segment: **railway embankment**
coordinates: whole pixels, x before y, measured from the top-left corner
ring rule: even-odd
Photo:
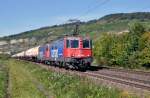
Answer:
[[[11,93],[10,94],[11,98],[35,98],[90,98],[136,98],[133,94],[132,94],[127,91],[123,91],[115,88],[105,87],[107,86],[93,84],[88,78],[79,76],[77,75],[63,74],[62,72],[58,72],[50,70],[45,69],[40,66],[37,66],[39,65],[24,61],[20,61],[12,59],[5,61],[5,64],[9,67],[10,84],[11,86],[10,91]],[[56,70],[59,68],[55,69]]]

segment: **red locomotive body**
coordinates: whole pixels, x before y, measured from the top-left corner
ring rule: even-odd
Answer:
[[[64,52],[63,52],[64,54],[65,62],[69,62],[73,64],[75,64],[75,66],[82,67],[82,68],[85,67],[90,66],[90,65],[92,61],[92,43],[90,39],[91,38],[85,37],[87,38],[81,37],[68,37],[64,38]]]
[[[65,41],[64,44],[65,42],[64,46],[65,44],[64,49],[64,57],[69,58],[67,57],[71,58],[69,57],[77,58],[81,58],[92,57],[92,54],[91,41],[89,38],[84,39],[81,37],[66,37],[64,41]]]

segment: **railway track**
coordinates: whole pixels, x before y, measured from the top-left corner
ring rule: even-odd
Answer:
[[[98,78],[98,79],[102,79],[114,82],[114,83],[118,83],[126,85],[140,89],[148,91],[150,91],[150,72],[140,71],[131,70],[123,69],[108,67],[103,67],[105,68],[102,68],[97,71],[90,71],[86,72],[87,75]]]
[[[81,72],[69,70],[70,71],[63,69],[58,69],[60,68],[56,69],[60,71],[58,72],[67,72],[73,74],[77,74],[77,75],[90,77],[98,79],[103,79],[111,82],[118,83],[132,87],[143,90],[150,91],[150,80],[143,79],[144,77],[143,78],[139,78],[131,77],[127,75],[126,76],[122,76],[122,74],[118,74],[117,75],[117,72],[128,73],[130,76],[131,74],[134,75],[138,73],[134,72],[136,73],[132,72],[133,73],[124,71],[120,70],[122,71],[114,70],[110,70],[113,71],[115,73],[116,73],[116,74],[114,74],[108,72],[104,72],[102,71],[103,69],[102,70],[94,71]],[[141,76],[145,76],[147,74],[140,74]],[[150,79],[150,76],[148,76],[149,77]],[[139,73],[138,74],[139,76]]]
[[[121,74],[119,75],[106,73],[100,72],[94,72],[94,73],[103,75],[117,78],[130,81],[135,81],[139,83],[150,85],[150,80],[138,79],[134,77],[130,78],[132,77],[125,76]]]
[[[136,70],[124,69],[119,68],[107,67],[103,67],[109,69],[109,70],[114,71],[125,72],[135,74],[139,74],[146,75],[150,75],[150,72],[146,71]]]
[[[106,73],[91,72],[85,72],[86,75],[92,77],[99,79],[102,79],[110,81],[116,83],[118,83],[126,85],[140,89],[150,91],[150,82],[148,81],[142,80],[138,79],[140,80],[137,79],[125,77],[117,75],[114,75]]]

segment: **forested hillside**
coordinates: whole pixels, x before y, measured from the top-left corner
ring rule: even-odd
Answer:
[[[139,12],[135,13],[125,13],[113,14],[107,15],[101,18],[96,20],[92,20],[87,22],[81,22],[80,25],[80,32],[82,33],[86,32],[87,33],[94,31],[98,32],[102,32],[107,31],[105,32],[112,31],[119,31],[127,29],[127,24],[132,20],[137,20],[145,23],[150,22],[150,12]],[[73,28],[73,25],[75,24],[64,24],[60,25],[56,25],[48,27],[43,27],[38,29],[25,32],[20,33],[20,34],[13,35],[6,37],[0,39],[10,39],[8,38],[12,39],[19,38],[34,37],[32,36],[37,37],[46,37],[48,34],[50,32],[55,34],[58,36],[60,36],[56,34],[58,33],[58,34],[61,33],[67,33],[72,32]]]
[[[90,35],[93,39],[97,39],[100,35],[101,33],[110,32],[119,32],[128,31],[128,24],[133,21],[138,21],[145,25],[149,30],[150,24],[150,12],[140,12],[136,13],[125,13],[113,14],[107,15],[99,19],[93,20],[86,22],[81,22],[80,25],[80,34],[83,35]],[[18,34],[0,38],[0,41],[6,41],[7,45],[6,43],[4,49],[6,51],[10,51],[8,46],[10,46],[9,44],[13,44],[12,49],[11,47],[11,52],[15,53],[16,52],[21,51],[25,49],[25,47],[32,47],[46,43],[50,42],[52,40],[56,39],[65,35],[66,34],[70,34],[74,29],[74,24],[64,24],[60,25],[57,25],[39,28],[39,29],[29,31]],[[9,41],[13,41],[11,42],[9,43]],[[25,40],[27,41],[22,41]]]

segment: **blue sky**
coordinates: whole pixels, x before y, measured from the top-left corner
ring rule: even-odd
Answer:
[[[0,37],[8,35],[15,34],[26,31],[39,28],[45,26],[49,26],[57,24],[61,24],[67,22],[67,20],[77,18],[82,20],[83,21],[91,20],[92,19],[96,19],[108,14],[115,13],[139,12],[140,11],[149,12],[150,10],[150,0],[0,0]],[[89,13],[86,12],[89,11]]]

